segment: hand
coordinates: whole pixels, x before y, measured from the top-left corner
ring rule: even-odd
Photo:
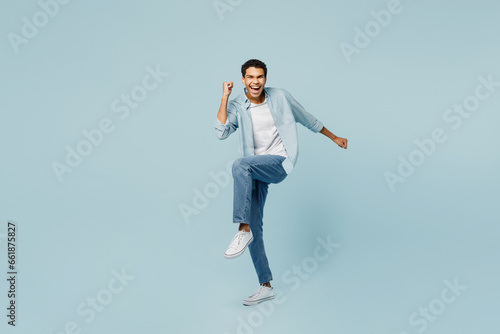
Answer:
[[[223,96],[228,97],[229,97],[232,91],[233,86],[233,82],[223,82]]]
[[[342,148],[347,149],[347,139],[341,137],[337,137],[334,139],[333,140],[338,146]]]

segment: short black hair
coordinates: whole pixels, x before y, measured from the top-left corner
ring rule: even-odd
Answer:
[[[260,68],[264,70],[264,75],[267,79],[267,68],[265,63],[257,59],[250,59],[243,64],[241,68],[242,76],[244,79],[246,72],[246,70],[251,67]]]

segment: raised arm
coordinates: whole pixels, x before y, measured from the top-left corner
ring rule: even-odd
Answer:
[[[229,101],[229,97],[231,93],[233,86],[233,82],[223,82],[223,94],[221,104],[217,116],[215,123],[215,130],[217,138],[222,140],[226,138],[238,128],[238,123],[237,118],[234,112],[230,110],[233,108],[228,108]]]
[[[227,106],[230,94],[231,94],[233,86],[233,82],[224,82],[223,85],[223,94],[220,108],[217,115],[218,120],[222,123],[226,123],[227,115]]]

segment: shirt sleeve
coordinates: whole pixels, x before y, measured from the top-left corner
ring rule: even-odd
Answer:
[[[301,104],[296,100],[293,97],[289,92],[283,89],[284,94],[290,105],[292,112],[296,122],[298,122],[313,132],[318,133],[323,127],[323,123],[311,114],[307,112]]]
[[[216,116],[215,125],[215,134],[219,140],[225,139],[235,131],[238,129],[238,122],[236,114],[236,108],[235,104],[229,100],[227,108],[227,116],[226,123],[222,123]]]

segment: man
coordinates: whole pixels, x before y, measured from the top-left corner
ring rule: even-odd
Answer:
[[[342,148],[347,149],[347,139],[336,136],[324,127],[322,123],[309,113],[284,89],[266,88],[267,66],[258,59],[251,59],[244,63],[241,68],[244,93],[229,102],[234,82],[224,82],[222,100],[215,124],[216,135],[218,139],[225,139],[240,127],[240,139],[244,157],[235,160],[232,167],[234,183],[233,214],[233,223],[239,223],[238,230],[225,253],[225,258],[236,258],[248,247],[261,286],[250,296],[243,301],[243,305],[254,305],[274,298],[274,293],[270,283],[272,276],[263,244],[263,212],[269,184],[281,183],[293,169],[298,158],[298,140],[296,122],[300,123],[313,132],[319,132],[326,136]]]

